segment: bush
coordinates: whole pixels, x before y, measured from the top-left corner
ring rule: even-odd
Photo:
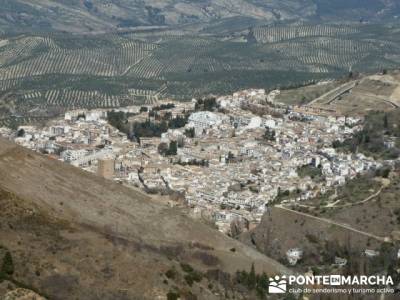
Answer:
[[[175,292],[171,292],[171,291],[167,293],[167,300],[178,300],[180,298],[180,294]]]
[[[298,175],[302,178],[306,177],[308,176],[317,181],[321,181],[322,177],[322,170],[311,165],[307,165],[300,167],[297,169]]]
[[[181,263],[181,267],[184,272],[187,273],[184,277],[184,278],[186,282],[189,286],[192,286],[194,282],[199,282],[202,280],[203,276],[204,275],[192,268],[189,264]]]
[[[184,272],[189,273],[193,272],[194,270],[189,264],[181,263],[181,267]]]
[[[305,235],[307,239],[310,243],[318,244],[319,240],[318,237],[310,233],[306,233],[306,235]]]
[[[166,277],[170,279],[174,279],[176,277],[177,273],[175,269],[173,268],[171,269],[170,269],[165,273]]]
[[[201,281],[203,277],[201,273],[196,271],[194,271],[194,272],[186,274],[184,277],[184,278],[186,282],[189,286],[192,286],[194,282],[199,282]]]
[[[378,177],[388,178],[390,174],[391,169],[387,167],[383,167],[381,168],[376,170],[375,172],[375,176]]]
[[[195,129],[193,128],[186,128],[184,133],[186,137],[190,138],[194,138],[195,136]]]
[[[257,295],[261,299],[265,299],[266,294],[268,289],[268,277],[265,273],[259,274],[255,274],[254,264],[252,264],[250,272],[244,271],[238,271],[236,272],[235,281],[236,283],[241,285],[245,287],[250,291],[251,291],[255,290]]]
[[[8,251],[7,251],[3,259],[3,261],[1,271],[2,274],[10,276],[13,275],[14,271],[14,266],[12,257],[10,252]]]

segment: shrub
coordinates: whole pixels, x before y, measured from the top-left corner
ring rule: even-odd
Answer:
[[[11,276],[14,272],[14,266],[12,257],[10,252],[8,251],[7,251],[3,259],[2,267],[1,269],[1,273],[7,275]]]
[[[186,282],[189,286],[192,286],[194,282],[199,282],[201,281],[203,277],[201,273],[199,272],[194,271],[194,272],[186,274],[184,277],[184,278]]]
[[[184,277],[184,278],[186,282],[189,286],[192,286],[194,282],[199,282],[202,280],[203,276],[203,274],[193,269],[189,264],[181,263],[181,267],[184,272],[187,273]]]
[[[189,264],[181,263],[181,267],[184,272],[189,273],[193,272],[194,270]]]
[[[170,291],[170,292],[167,293],[167,300],[178,300],[180,298],[180,294],[175,292]]]
[[[307,239],[310,243],[318,244],[318,237],[310,233],[306,233],[306,235],[305,235]]]
[[[174,279],[176,277],[177,273],[175,269],[173,268],[171,269],[169,269],[165,274],[166,277],[170,279]]]

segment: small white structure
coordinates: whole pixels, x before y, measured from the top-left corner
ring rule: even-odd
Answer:
[[[82,158],[87,155],[88,151],[84,149],[81,149],[77,150],[66,150],[61,153],[61,159],[66,162],[71,162]]]
[[[139,176],[137,172],[130,172],[128,175],[128,180],[134,182],[139,182]]]
[[[264,126],[269,128],[274,129],[277,127],[277,122],[273,119],[267,119],[266,121],[265,119]]]
[[[287,251],[286,254],[289,264],[293,266],[297,264],[298,261],[302,258],[303,254],[303,250],[302,250],[299,248],[292,248]]]
[[[379,252],[374,250],[368,249],[366,249],[364,253],[365,253],[366,256],[371,258],[374,257],[378,256],[379,254]]]
[[[251,129],[260,128],[262,125],[262,119],[259,117],[252,117],[249,124],[248,123],[247,129]]]
[[[95,122],[99,121],[101,119],[106,119],[107,117],[107,112],[100,110],[91,110],[93,111],[88,111],[86,114],[86,121],[91,122],[89,121]]]

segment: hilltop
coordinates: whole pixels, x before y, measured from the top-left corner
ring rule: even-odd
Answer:
[[[13,277],[9,279],[14,285],[32,290],[51,299],[158,299],[165,299],[167,293],[172,291],[182,295],[194,294],[199,299],[218,299],[215,295],[221,289],[228,288],[228,293],[235,294],[241,299],[241,293],[236,291],[230,276],[238,270],[249,269],[253,262],[259,274],[263,271],[271,275],[289,271],[278,263],[242,244],[225,236],[201,223],[191,220],[179,208],[171,208],[157,199],[153,199],[138,191],[98,177],[24,149],[4,140],[0,140],[0,200],[2,204],[1,223],[7,225],[0,228],[2,255],[5,248],[12,256],[15,266]]]

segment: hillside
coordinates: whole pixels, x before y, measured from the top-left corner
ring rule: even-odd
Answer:
[[[0,27],[7,31],[13,29],[13,25],[18,24],[17,30],[29,30],[33,28],[40,31],[55,30],[62,30],[75,32],[104,31],[141,26],[166,26],[206,22],[234,17],[257,19],[269,22],[282,18],[289,19],[299,17],[299,10],[307,15],[313,12],[314,8],[310,0],[296,1],[291,0],[281,1],[247,1],[243,0],[225,1],[221,0],[213,1],[179,1],[175,0],[161,1],[146,0],[142,1],[133,1],[129,0],[115,1],[88,0],[80,1],[33,0],[28,1],[22,0],[13,1],[3,0]]]
[[[358,115],[363,116],[367,115],[373,111],[389,112],[400,108],[400,70],[394,70],[384,70],[381,72],[370,75],[364,74],[351,74],[335,81],[328,81],[292,89],[284,89],[275,99],[276,101],[290,105],[295,105],[327,110],[336,112],[340,115]]]
[[[306,201],[277,205],[269,209],[258,226],[253,230],[240,236],[241,241],[253,246],[263,253],[285,264],[289,265],[286,254],[289,249],[300,248],[303,252],[303,256],[293,268],[299,271],[313,270],[314,274],[335,274],[343,272],[347,274],[373,274],[381,272],[388,272],[398,279],[399,273],[395,271],[398,267],[397,253],[400,239],[399,232],[400,216],[399,189],[400,185],[398,165],[392,171],[371,173],[351,179],[343,186],[329,192]],[[377,251],[378,255],[372,258],[363,254],[367,250]],[[337,257],[346,259],[346,264],[339,268],[336,262]]]
[[[28,287],[42,295],[54,299],[164,299],[170,290],[184,295],[193,294],[199,299],[218,299],[215,295],[221,289],[228,288],[228,292],[241,298],[228,274],[234,274],[237,270],[248,269],[254,263],[258,272],[266,271],[269,275],[288,271],[279,264],[238,242],[230,239],[203,224],[193,221],[177,208],[172,208],[135,190],[102,179],[73,167],[49,159],[0,139],[0,178],[1,224],[8,224],[0,227],[1,246],[12,254],[15,268],[12,278],[4,278],[19,287]],[[192,265],[195,271],[184,267],[185,263]],[[194,277],[195,272],[201,272],[202,278]],[[222,275],[225,282],[217,282]],[[8,285],[0,285],[0,292]]]
[[[327,0],[278,0],[261,1],[257,0],[221,0],[183,1],[173,0],[161,1],[147,0],[141,1],[125,0],[113,1],[95,0],[1,0],[0,29],[7,31],[26,31],[37,30],[41,31],[60,30],[74,32],[94,32],[114,30],[120,28],[143,26],[173,26],[185,24],[205,23],[233,18],[239,18],[243,21],[249,19],[266,23],[280,21],[297,21],[309,19],[320,20],[350,21],[369,20],[382,20],[382,18],[391,18],[399,13],[399,3],[394,0],[352,0],[348,1],[340,0],[333,1]]]

